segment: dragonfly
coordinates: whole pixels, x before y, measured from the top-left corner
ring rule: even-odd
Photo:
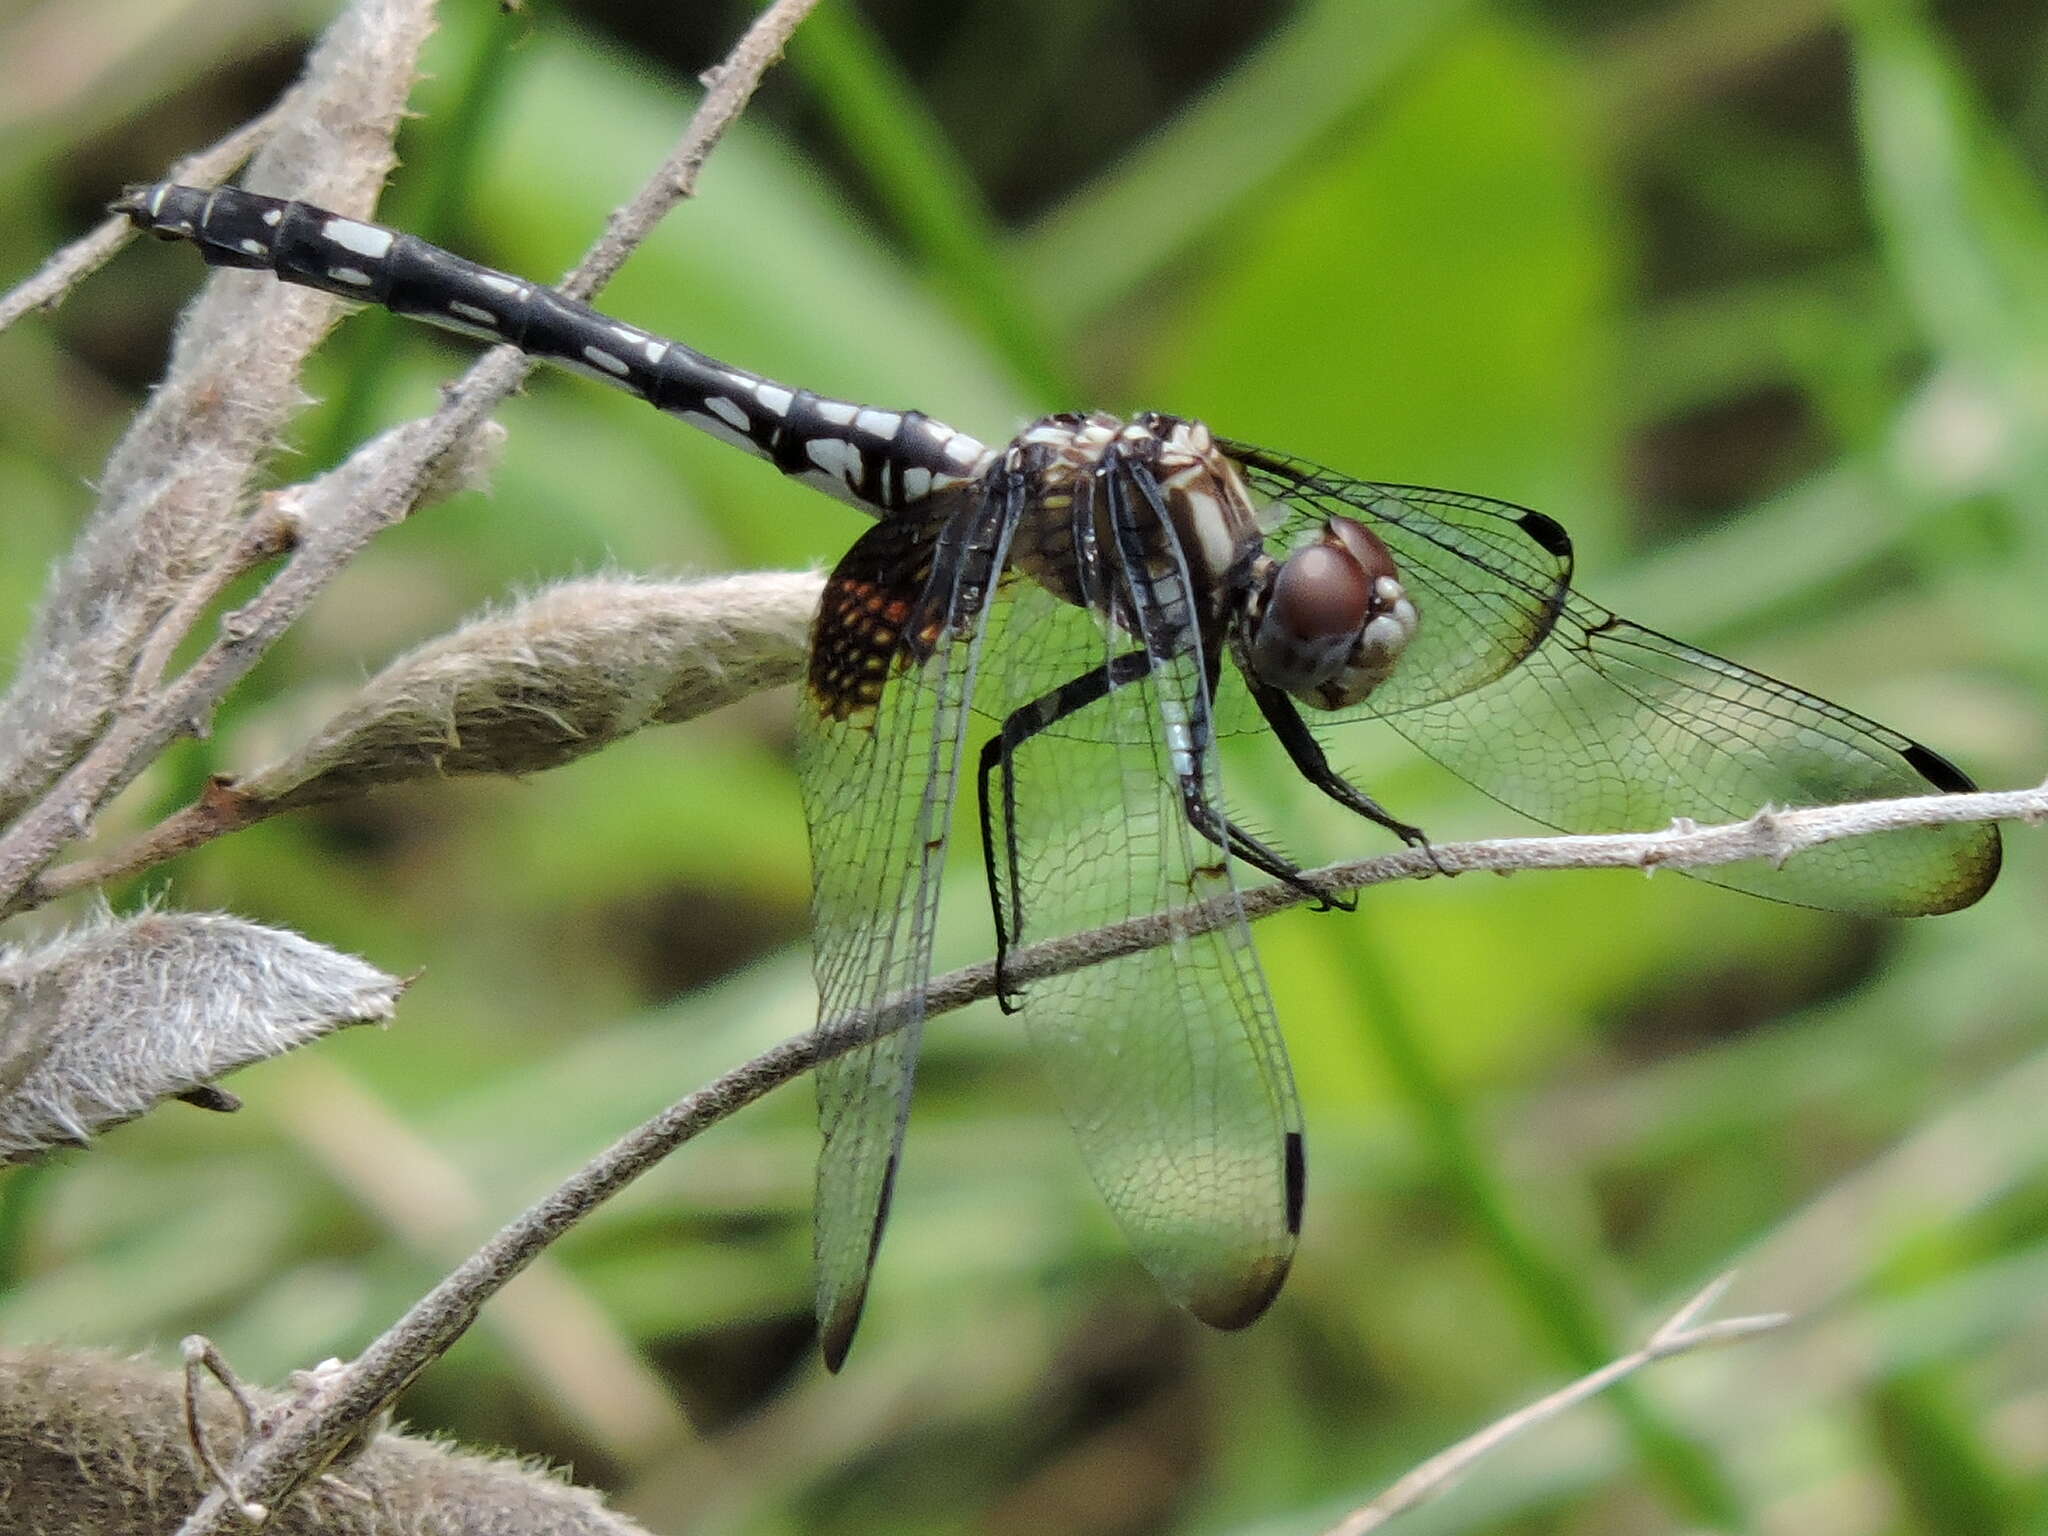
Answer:
[[[1314,789],[1411,845],[1427,841],[1333,767],[1324,744],[1363,720],[1385,724],[1486,794],[1551,828],[1579,834],[1975,786],[1945,757],[1853,711],[1622,618],[1574,590],[1572,540],[1547,514],[1472,494],[1363,480],[1217,435],[1198,420],[1162,414],[1050,414],[994,447],[914,410],[883,409],[783,385],[396,230],[248,190],[157,184],[130,188],[114,206],[146,232],[195,244],[208,264],[256,270],[524,352],[623,390],[875,518],[830,574],[815,625],[799,715],[798,764],[811,844],[819,1027],[853,1043],[815,1070],[822,1138],[814,1219],[817,1318],[826,1365],[840,1368],[859,1322],[903,1153],[953,807],[971,765],[1003,1008],[1023,1011],[1027,1032],[1097,1186],[1137,1255],[1172,1299],[1205,1323],[1232,1330],[1259,1318],[1283,1286],[1300,1233],[1305,1183],[1302,1110],[1242,902],[1250,881],[1265,876],[1332,907],[1350,905],[1231,811],[1220,744],[1239,732],[1266,732]],[[1949,912],[1978,900],[1998,874],[2001,842],[1993,826],[1904,830],[1831,843],[1775,867],[1729,866],[1706,879],[1785,902],[1885,917]],[[1172,942],[1018,986],[1010,967],[1020,944],[1163,915]],[[1225,921],[1197,924],[1186,914],[1221,901]]]

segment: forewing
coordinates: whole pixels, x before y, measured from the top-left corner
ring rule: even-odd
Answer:
[[[1390,547],[1421,618],[1421,627],[1392,676],[1373,695],[1370,712],[1382,715],[1423,707],[1479,689],[1512,670],[1546,641],[1569,593],[1572,560],[1570,540],[1558,523],[1538,511],[1463,493],[1359,481],[1233,442],[1224,451],[1239,462],[1255,493],[1276,503],[1266,542],[1277,558],[1320,529],[1327,517],[1340,514],[1367,523]]]
[[[1170,944],[1029,984],[1023,992],[1025,1024],[1095,1182],[1140,1259],[1174,1300],[1214,1327],[1244,1326],[1264,1311],[1286,1276],[1299,1226],[1302,1179],[1301,1119],[1286,1054],[1242,913],[1215,932],[1181,932]],[[1193,831],[1181,809],[1168,737],[1170,713],[1184,719],[1202,679],[1199,659],[1188,655],[1092,704],[1082,730],[1037,735],[1015,754],[1016,869],[1022,944],[1088,930],[1138,915],[1179,912],[1212,896],[1237,901],[1233,874],[1223,853]],[[1105,636],[1093,619],[1030,588],[1019,597],[990,669],[1004,672],[1003,699],[1013,707],[1133,644],[1128,635]],[[1213,748],[1199,754],[1213,786],[1217,770]]]
[[[1271,542],[1278,548],[1334,512],[1365,520],[1393,548],[1421,616],[1420,632],[1390,679],[1363,704],[1317,721],[1378,717],[1479,789],[1546,825],[1568,832],[1645,830],[1685,817],[1701,822],[1743,819],[1762,810],[1969,789],[1969,780],[1938,754],[1850,710],[1626,620],[1569,590],[1570,542],[1543,514],[1456,493],[1361,482],[1233,444],[1255,488],[1283,508]],[[1972,825],[1897,831],[1828,844],[1801,853],[1781,866],[1729,866],[1699,875],[1713,883],[1799,904],[1873,915],[1933,914],[1969,905],[1988,889],[2000,866],[1997,829]]]
[[[836,568],[824,594],[799,722],[798,761],[812,849],[814,966],[820,998],[819,1031],[852,1030],[854,1047],[815,1068],[823,1146],[819,1165],[814,1222],[818,1317],[826,1363],[837,1370],[858,1322],[900,1155],[924,1013],[939,884],[980,634],[976,621],[1003,532],[999,509],[969,506],[943,526],[888,520],[866,531]]]

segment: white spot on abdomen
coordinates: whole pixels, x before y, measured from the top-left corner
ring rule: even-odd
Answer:
[[[381,259],[389,253],[395,238],[393,231],[343,218],[332,218],[323,226],[322,233],[329,240],[347,250],[373,260]]]
[[[710,396],[705,401],[706,408],[721,417],[743,433],[749,431],[751,424],[750,419],[742,408],[732,400],[722,396]]]
[[[806,454],[818,468],[841,479],[849,486],[859,477],[861,463],[859,454],[850,443],[834,438],[814,437],[805,443]]]
[[[698,409],[672,409],[667,413],[673,415],[722,442],[756,455],[762,452],[761,447],[745,434],[736,430],[727,422]]]

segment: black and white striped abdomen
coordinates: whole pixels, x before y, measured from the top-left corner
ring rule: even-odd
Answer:
[[[490,342],[504,343],[637,396],[721,440],[771,461],[779,470],[871,511],[890,512],[977,477],[994,458],[982,443],[914,411],[884,410],[784,386],[603,314],[557,291],[472,262],[411,235],[300,203],[228,188],[208,189],[163,183],[130,189],[114,207],[151,234],[193,242],[210,265],[273,270],[278,277]]]

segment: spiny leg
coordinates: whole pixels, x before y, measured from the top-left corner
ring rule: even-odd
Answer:
[[[1201,763],[1213,738],[1213,707],[1220,661],[1220,646],[1200,629],[1190,603],[1192,592],[1186,562],[1176,554],[1176,570],[1164,578],[1151,572],[1126,500],[1127,488],[1135,487],[1159,529],[1170,530],[1176,525],[1158,484],[1144,467],[1129,463],[1111,451],[1098,475],[1132,613],[1156,666],[1186,652],[1172,636],[1155,633],[1176,618],[1160,594],[1170,584],[1180,589],[1178,622],[1198,635],[1201,686],[1189,695],[1185,718],[1168,718],[1169,749],[1185,815],[1191,825],[1212,844],[1329,908],[1330,895],[1306,878],[1293,860],[1232,823],[1213,797]]]
[[[1176,768],[1184,812],[1191,825],[1212,843],[1314,900],[1318,911],[1355,909],[1355,899],[1330,892],[1306,877],[1301,868],[1285,855],[1231,822],[1221,807],[1216,804],[1194,756]],[[1206,663],[1207,697],[1214,698],[1217,672],[1213,659]]]
[[[1005,913],[1021,911],[1022,897],[1018,882],[1018,855],[1014,794],[1014,753],[1023,743],[1067,717],[1103,698],[1109,691],[1145,677],[1157,663],[1147,651],[1139,650],[1121,655],[1105,666],[1073,679],[1008,715],[998,733],[982,745],[978,777],[979,809],[984,859],[996,932],[996,997],[1004,1013],[1015,1012],[1019,1005],[1005,975],[1013,927]],[[998,874],[991,808],[990,774],[1001,767],[1002,847],[1008,882]]]
[[[1436,858],[1427,835],[1418,827],[1401,821],[1330,766],[1322,747],[1286,694],[1247,675],[1245,680],[1258,707],[1303,778],[1339,804],[1394,833],[1405,845],[1422,848]],[[1355,908],[1355,898],[1332,901],[1348,911]]]

